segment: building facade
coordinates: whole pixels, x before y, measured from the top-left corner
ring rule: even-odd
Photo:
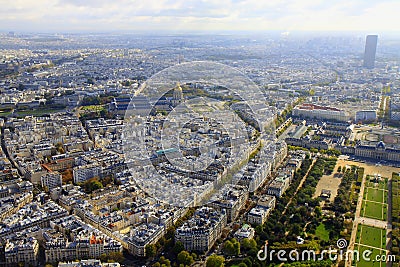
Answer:
[[[355,156],[375,159],[378,160],[392,161],[396,162],[400,162],[400,149],[399,149],[392,147],[391,148],[387,147],[386,146],[384,142],[380,141],[378,144],[374,145],[363,145],[361,144],[356,146],[354,152]]]
[[[339,121],[343,122],[349,120],[349,116],[347,115],[345,111],[340,109],[331,107],[315,105],[315,104],[304,103],[295,107],[292,112],[293,116],[303,118],[307,118],[325,120]]]
[[[100,165],[95,163],[74,167],[73,171],[73,175],[74,183],[80,183],[95,177],[100,177],[102,173],[102,169]]]
[[[373,122],[377,120],[377,111],[375,110],[360,110],[362,111],[357,111],[356,114],[355,118],[355,122]]]
[[[41,176],[41,183],[42,187],[46,189],[46,191],[49,191],[57,187],[63,186],[62,185],[62,177],[60,173],[56,171],[57,172],[51,172]]]
[[[217,239],[221,236],[223,228],[225,227],[227,222],[227,218],[226,214],[224,210],[218,211],[212,208],[208,207],[203,207],[195,212],[194,216],[183,224],[182,226],[176,229],[175,236],[175,242],[181,242],[187,251],[201,251],[199,252],[208,251],[212,247]]]
[[[17,240],[12,240],[14,241],[7,240],[4,248],[5,260],[7,266],[12,266],[17,263],[22,263],[31,264],[35,266],[38,262],[39,250],[39,244],[36,238],[30,237],[25,239]]]

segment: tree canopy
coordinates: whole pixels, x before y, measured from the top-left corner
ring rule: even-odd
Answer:
[[[177,260],[179,264],[183,264],[185,266],[190,266],[194,261],[194,260],[190,253],[184,250],[180,252],[177,257]]]
[[[207,258],[206,265],[206,267],[223,267],[224,265],[225,258],[223,256],[219,256],[215,254],[214,254]]]

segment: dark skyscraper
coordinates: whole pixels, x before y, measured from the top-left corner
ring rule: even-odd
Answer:
[[[367,68],[374,68],[376,51],[377,46],[377,42],[378,36],[376,35],[367,35],[366,40],[364,57],[364,61],[363,66]]]

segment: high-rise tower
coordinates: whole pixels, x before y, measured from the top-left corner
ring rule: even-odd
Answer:
[[[364,61],[363,66],[367,68],[374,68],[376,51],[377,46],[377,42],[378,36],[376,35],[367,35],[366,40],[364,57]]]

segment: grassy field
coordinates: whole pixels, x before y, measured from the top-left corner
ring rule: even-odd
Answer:
[[[321,225],[320,223],[316,229],[315,234],[316,238],[317,237],[321,240],[325,241],[329,241],[329,231],[326,229],[325,224],[321,223]]]
[[[83,106],[82,105],[81,110],[85,111],[94,112],[99,112],[106,109],[106,105],[90,105],[88,106]]]
[[[358,235],[357,243],[364,245],[373,247],[383,249],[386,247],[386,237],[385,239],[386,232],[384,229],[363,225],[359,225],[357,231],[357,237]]]
[[[363,217],[370,218],[380,220],[386,220],[387,218],[387,204],[380,203],[368,201],[363,200],[361,211],[362,218]]]
[[[34,116],[41,116],[47,114],[59,112],[61,112],[64,110],[62,109],[38,109],[36,110],[32,110],[20,111],[16,111],[15,114],[17,117]]]
[[[374,249],[360,245],[359,244],[358,249],[360,257],[360,261],[357,263],[356,264],[357,267],[382,267],[386,266],[386,263],[384,262],[379,262],[374,260],[377,258],[377,255],[383,255],[386,253],[383,251],[378,249]],[[363,259],[363,252],[367,250],[373,252],[368,256],[369,260],[365,259]]]
[[[0,117],[6,117],[12,114],[12,111],[0,111]]]
[[[366,199],[367,200],[377,202],[384,203],[386,202],[384,198],[384,190],[377,189],[373,188],[367,187],[365,191]]]
[[[385,178],[378,182],[377,183],[373,182],[373,176],[368,176],[366,181],[363,199],[361,211],[361,216],[364,217],[381,220],[387,220],[387,204],[388,192],[387,187],[388,179]]]
[[[360,262],[354,263],[357,267],[384,266],[387,264],[383,262],[376,262],[375,260],[377,255],[382,255],[386,254],[385,247],[386,249],[386,231],[383,229],[363,225],[359,225],[357,229],[356,244],[355,249],[359,250]],[[373,253],[368,256],[370,260],[362,258],[362,256],[365,250],[369,249]]]

